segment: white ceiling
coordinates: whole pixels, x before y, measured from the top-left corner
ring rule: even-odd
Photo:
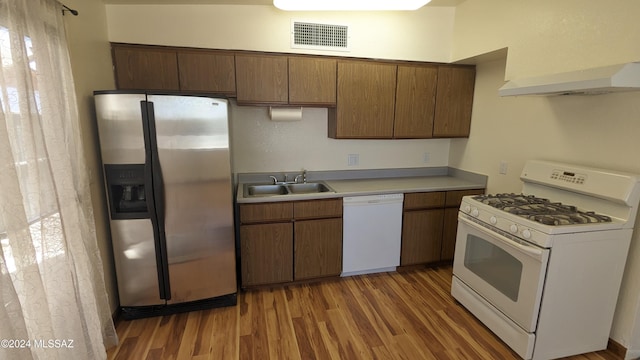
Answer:
[[[196,4],[214,4],[245,5],[271,5],[273,0],[102,0],[106,4],[171,4],[175,5]],[[433,0],[426,6],[456,6],[466,0]]]

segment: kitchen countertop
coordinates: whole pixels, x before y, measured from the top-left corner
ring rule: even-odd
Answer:
[[[397,172],[402,176],[396,177],[391,177],[387,174],[381,174],[383,177],[375,177],[380,174],[365,173],[362,177],[339,179],[340,174],[331,174],[324,179],[319,174],[307,182],[323,182],[336,192],[331,192],[304,194],[295,194],[264,196],[256,196],[244,197],[244,184],[264,183],[268,182],[243,179],[238,183],[236,198],[237,203],[251,203],[304,200],[356,196],[397,193],[425,192],[459,190],[486,188],[487,176],[448,168],[438,168],[440,171],[432,171],[421,174],[412,172]],[[346,177],[354,177],[353,173],[348,173]]]

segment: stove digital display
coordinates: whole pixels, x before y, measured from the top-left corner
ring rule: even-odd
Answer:
[[[550,178],[553,180],[558,180],[567,183],[575,184],[580,185],[584,184],[586,180],[586,175],[562,170],[554,170],[552,173]]]

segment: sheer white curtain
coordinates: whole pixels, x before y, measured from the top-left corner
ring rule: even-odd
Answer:
[[[0,359],[106,359],[105,348],[115,344],[117,339],[110,314],[96,239],[87,173],[83,154],[74,89],[60,4],[54,0],[0,0],[0,280],[0,340]]]

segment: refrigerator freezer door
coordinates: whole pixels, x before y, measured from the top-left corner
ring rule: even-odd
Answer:
[[[128,196],[133,196],[121,192],[116,195],[122,198],[109,201],[111,234],[115,260],[120,303],[122,307],[161,305],[166,302],[160,298],[159,277],[157,263],[156,244],[152,219],[148,215],[136,216],[132,218],[113,216],[120,211],[112,208],[114,201],[129,200]],[[122,171],[110,177],[110,166],[121,166],[135,168],[141,165],[144,169],[146,159],[145,150],[145,140],[142,113],[142,103],[147,97],[143,94],[124,94],[107,93],[94,96],[95,101],[102,159],[105,168],[107,192],[108,196],[114,196],[112,187],[116,188],[135,184],[139,186],[138,179],[131,175],[141,175],[133,171]],[[145,188],[150,188],[149,179],[144,178]],[[143,194],[147,203],[151,205],[152,201]]]
[[[161,172],[164,185],[164,220],[171,292],[170,304],[205,299],[230,294],[237,292],[236,276],[234,231],[228,127],[228,104],[226,100],[201,97],[150,95],[148,101],[153,103],[158,154],[161,169],[153,169]]]
[[[95,101],[102,158],[103,164],[145,164],[145,146],[141,108],[141,103],[147,97],[143,94],[101,94],[95,96]]]

